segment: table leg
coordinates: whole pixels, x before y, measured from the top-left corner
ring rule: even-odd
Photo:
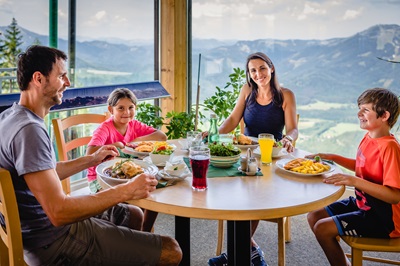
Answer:
[[[227,231],[228,251],[228,265],[241,266],[247,265],[251,265],[251,244],[250,240],[251,238],[250,221],[228,221]]]
[[[180,246],[182,250],[183,256],[180,265],[185,266],[190,265],[190,218],[175,216],[175,237]]]

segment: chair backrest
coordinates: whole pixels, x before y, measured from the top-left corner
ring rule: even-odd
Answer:
[[[52,122],[56,143],[58,159],[60,161],[65,161],[69,160],[68,156],[68,152],[72,151],[75,149],[86,145],[90,142],[93,131],[86,135],[83,132],[82,136],[73,136],[76,135],[72,133],[77,132],[72,129],[72,127],[87,124],[100,124],[110,117],[110,115],[108,112],[104,114],[80,114],[71,116],[63,119],[57,118],[52,120]],[[71,190],[69,177],[61,181],[62,183],[63,189],[66,194],[70,194]]]
[[[26,265],[24,260],[23,251],[23,246],[21,229],[17,203],[14,189],[10,173],[6,170],[0,167],[0,213],[4,216],[5,225],[0,227],[0,234],[1,238],[0,245],[0,265]]]
[[[362,261],[365,260],[390,264],[396,265],[400,265],[400,259],[394,260],[368,256],[363,256],[363,251],[384,252],[393,252],[400,253],[400,238],[385,239],[377,238],[352,237],[350,236],[341,236],[345,243],[351,247],[351,254],[345,254],[352,259],[352,265],[362,265]]]

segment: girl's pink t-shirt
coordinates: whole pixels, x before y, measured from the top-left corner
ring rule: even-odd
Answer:
[[[100,146],[110,144],[117,142],[121,142],[125,144],[132,141],[138,137],[148,135],[156,131],[156,129],[143,123],[136,120],[132,120],[128,123],[128,127],[125,136],[120,133],[115,127],[113,123],[113,116],[101,124],[94,132],[91,140],[87,146]],[[92,181],[96,179],[95,167],[90,167],[88,170],[88,182]]]

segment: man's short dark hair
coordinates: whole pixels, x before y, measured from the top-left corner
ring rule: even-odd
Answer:
[[[17,79],[20,90],[23,91],[27,89],[28,85],[31,80],[34,73],[38,71],[45,76],[48,77],[53,68],[54,63],[59,59],[67,60],[67,55],[62,51],[55,48],[37,45],[29,46],[26,51],[18,55],[17,74]]]

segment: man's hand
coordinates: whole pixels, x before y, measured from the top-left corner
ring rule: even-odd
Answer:
[[[117,156],[119,155],[119,153],[116,147],[112,145],[105,145],[100,148],[94,153],[90,155],[88,155],[92,157],[91,164],[92,162],[92,166],[95,166],[105,161],[113,159]]]
[[[143,174],[138,175],[135,177],[130,181],[125,184],[126,188],[126,192],[130,194],[129,197],[132,199],[139,199],[146,198],[151,195],[149,193],[155,190],[158,183],[158,181],[155,177],[154,175],[147,174],[143,173]]]

